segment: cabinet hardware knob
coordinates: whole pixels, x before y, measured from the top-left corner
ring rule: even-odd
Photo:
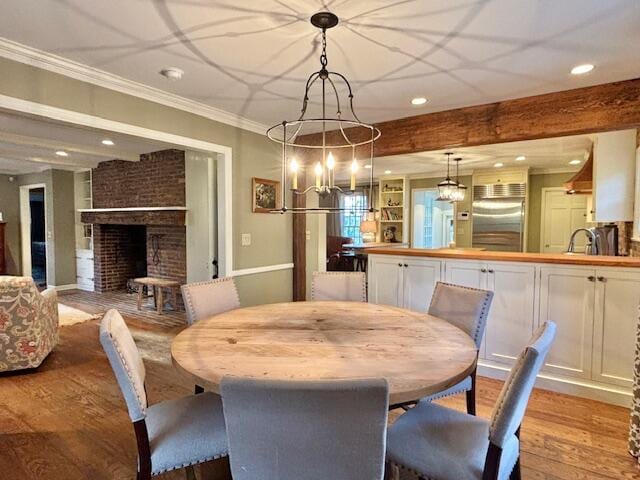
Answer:
[[[482,272],[480,273],[487,273],[487,270],[483,268],[479,270]]]
[[[597,279],[597,280],[601,282],[605,282],[606,280],[606,278],[602,276],[598,276]]]
[[[595,276],[591,276],[593,275],[587,277],[587,278],[590,282],[594,282],[596,280]]]
[[[488,273],[493,274],[494,272],[494,270],[493,269],[489,269],[488,272]]]
[[[403,266],[406,268],[408,267],[408,264],[405,263]]]
[[[402,263],[398,263],[398,266],[401,267],[402,267]]]

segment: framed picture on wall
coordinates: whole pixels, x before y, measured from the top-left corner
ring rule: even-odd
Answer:
[[[271,210],[281,208],[281,198],[280,181],[258,178],[254,177],[252,180],[252,204],[254,213],[267,213]]]

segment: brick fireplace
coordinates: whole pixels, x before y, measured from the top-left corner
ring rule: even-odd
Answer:
[[[102,292],[125,289],[129,279],[141,276],[150,276],[177,280],[182,283],[186,282],[185,171],[185,156],[182,150],[165,150],[143,155],[138,163],[116,160],[101,163],[92,173],[93,211],[81,213],[82,222],[93,224],[94,248],[94,282],[96,292]]]

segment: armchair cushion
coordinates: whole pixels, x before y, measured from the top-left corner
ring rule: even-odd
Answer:
[[[201,394],[189,396],[152,405],[148,408],[146,420],[150,444],[152,472],[153,475],[183,467],[200,463],[228,455],[228,449],[221,397],[210,392],[206,392]]]
[[[31,277],[0,276],[0,371],[10,371],[38,367],[56,345],[58,340],[58,321],[57,298],[56,292],[51,289],[45,290],[41,295]]]
[[[388,460],[428,478],[443,480],[481,480],[489,443],[489,421],[428,402],[422,402],[402,415],[388,430],[387,453]],[[513,434],[504,445],[498,480],[508,479],[519,455],[519,439]]]

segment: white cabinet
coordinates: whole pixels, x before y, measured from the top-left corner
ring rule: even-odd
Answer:
[[[426,313],[428,309],[436,282],[441,279],[442,262],[438,260],[432,260],[420,258],[393,256],[370,256],[369,265],[369,301],[373,303],[392,305]]]
[[[633,373],[638,305],[640,305],[640,275],[635,272],[622,271],[614,269],[596,269],[595,315],[594,322],[592,379],[631,388],[633,381]]]
[[[541,267],[540,316],[540,323],[550,320],[554,321],[557,326],[556,338],[547,357],[544,370],[565,376],[589,379],[591,375],[591,360],[593,328],[595,288],[595,271],[590,268],[552,266],[554,267]]]
[[[446,282],[474,288],[479,288],[494,291],[494,296],[486,326],[484,340],[480,354],[481,358],[511,365],[533,333],[535,314],[535,289],[536,271],[533,265],[502,262],[484,263],[480,261],[446,261],[445,266]]]
[[[594,204],[595,209],[594,221],[599,222],[633,221],[633,214],[635,193],[636,157],[637,135],[636,130],[629,130],[601,133],[597,135],[594,144],[594,163],[593,172]]]

